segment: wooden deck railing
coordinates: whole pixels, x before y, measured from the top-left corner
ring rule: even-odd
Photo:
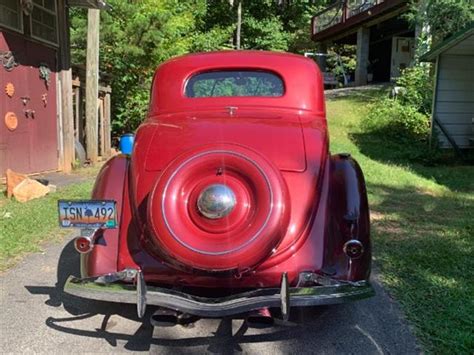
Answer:
[[[338,24],[343,23],[349,18],[369,10],[369,9],[388,0],[337,0],[328,7],[314,16],[312,20],[312,33],[313,35]]]

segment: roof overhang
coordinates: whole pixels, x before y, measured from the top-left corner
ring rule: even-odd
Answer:
[[[474,22],[471,22],[471,24],[462,30],[453,35],[442,42],[435,46],[428,52],[424,54],[420,57],[420,61],[429,62],[434,62],[439,55],[447,50],[448,50],[464,40],[465,39],[474,34]]]

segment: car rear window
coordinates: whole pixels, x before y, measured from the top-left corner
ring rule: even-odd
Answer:
[[[187,97],[193,98],[212,97],[230,97],[234,96],[259,97],[279,97],[284,95],[284,84],[282,79],[276,74],[268,71],[232,70],[214,71],[197,74],[190,78],[187,83],[185,92]]]

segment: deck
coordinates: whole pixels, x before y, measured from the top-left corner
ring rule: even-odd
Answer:
[[[335,40],[352,33],[362,24],[369,25],[374,24],[379,21],[380,22],[388,18],[396,16],[406,9],[409,0],[337,0],[328,7],[314,16],[312,19],[312,39],[317,42],[329,40]]]

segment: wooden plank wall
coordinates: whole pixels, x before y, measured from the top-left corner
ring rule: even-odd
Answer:
[[[474,138],[473,134],[474,104],[474,36],[472,36],[440,55],[438,63],[438,73],[434,113],[460,148],[473,148],[470,139]],[[451,146],[446,138],[441,132],[437,132],[439,141],[442,147],[450,148]]]
[[[97,121],[98,134],[96,144],[98,148],[99,157],[103,159],[110,157],[111,153],[111,90],[110,86],[103,86],[99,85],[98,88],[99,94],[97,100],[98,122]],[[85,138],[85,130],[87,123],[84,110],[85,104],[84,89],[81,81],[79,77],[76,77],[72,82],[74,97],[74,136],[76,140],[82,144],[85,149],[87,149]]]

